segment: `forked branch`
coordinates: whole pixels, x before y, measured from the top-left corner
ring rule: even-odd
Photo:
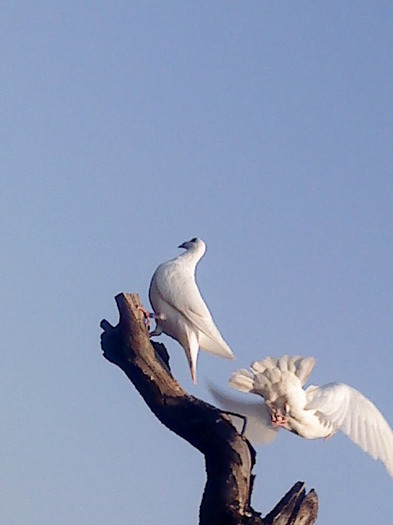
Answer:
[[[101,337],[101,345],[106,359],[120,367],[134,385],[156,417],[169,429],[186,440],[205,455],[207,479],[200,509],[200,525],[260,525],[264,524],[287,525],[312,525],[316,520],[318,509],[318,500],[315,492],[311,491],[306,495],[303,483],[297,482],[272,511],[263,520],[260,514],[252,509],[250,505],[253,478],[252,471],[255,461],[256,454],[249,442],[235,430],[228,417],[215,407],[186,393],[172,375],[169,368],[169,357],[163,344],[152,342],[149,338],[138,294],[119,294],[115,298],[120,314],[119,324],[114,328],[105,320],[100,323],[104,331]]]

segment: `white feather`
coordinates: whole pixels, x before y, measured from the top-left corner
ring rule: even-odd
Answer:
[[[339,383],[332,383],[324,386],[306,391],[307,404],[305,409],[314,409],[320,421],[333,425],[337,430],[341,430],[347,436],[365,452],[369,454],[374,458],[383,462],[391,477],[393,477],[393,431],[381,413],[372,402],[357,390],[345,384]]]
[[[229,381],[229,385],[238,390],[244,392],[253,392],[254,386],[254,377],[252,373],[245,369],[241,369],[233,374]]]

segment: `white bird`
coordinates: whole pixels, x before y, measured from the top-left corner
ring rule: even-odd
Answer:
[[[251,370],[242,369],[234,373],[229,381],[229,385],[240,391],[253,393],[263,397],[270,415],[272,424],[275,428],[282,427],[307,439],[328,438],[340,430],[364,451],[384,464],[389,474],[393,479],[393,430],[372,402],[355,389],[343,383],[331,383],[320,387],[310,386],[304,391],[303,387],[315,364],[315,359],[311,357],[290,356],[286,355],[278,359],[271,357],[252,363]]]
[[[194,238],[178,246],[187,250],[177,257],[158,266],[151,280],[149,292],[149,297],[156,321],[156,326],[150,336],[159,335],[163,332],[178,341],[185,351],[190,368],[193,382],[197,384],[196,366],[199,348],[216,355],[229,359],[234,359],[234,355],[215,325],[211,315],[200,293],[195,280],[196,267],[206,250],[205,243],[200,239]]]

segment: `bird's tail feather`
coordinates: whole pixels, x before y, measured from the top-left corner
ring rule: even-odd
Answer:
[[[222,338],[221,341],[217,341],[207,336],[203,332],[199,332],[199,344],[200,348],[215,355],[228,359],[234,359],[234,355],[229,347],[225,341]]]
[[[256,361],[252,363],[251,370],[242,369],[234,372],[229,381],[230,386],[242,392],[249,392],[262,395],[274,384],[280,382],[284,375],[288,378],[296,376],[303,387],[315,364],[315,359],[311,357],[304,358],[300,356],[291,356],[285,355],[280,358],[268,357],[261,361]]]
[[[254,386],[254,376],[249,370],[241,369],[235,372],[234,372],[232,376],[229,381],[229,385],[235,389],[244,392],[253,392]]]
[[[252,363],[251,368],[256,375],[261,373],[272,378],[273,381],[279,378],[277,377],[285,372],[293,373],[300,381],[303,386],[311,373],[312,370],[315,365],[315,359],[312,357],[307,357],[305,358],[298,355],[292,356],[285,355],[279,358],[268,357],[261,361],[256,361]]]

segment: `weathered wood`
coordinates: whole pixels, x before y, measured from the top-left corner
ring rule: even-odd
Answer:
[[[304,483],[299,481],[295,484],[274,508],[263,520],[264,525],[312,525],[316,522],[318,511],[318,497],[313,489],[306,495]]]
[[[271,523],[277,525],[310,525],[314,523],[317,515],[317,495],[312,491],[306,496],[303,484],[296,484],[269,515],[263,521],[260,514],[250,507],[253,477],[251,473],[255,462],[255,451],[247,440],[236,431],[228,417],[215,407],[186,393],[172,375],[169,368],[169,358],[164,345],[150,341],[138,294],[119,294],[115,298],[120,314],[119,324],[114,328],[105,320],[100,324],[104,331],[101,337],[101,345],[106,359],[120,367],[134,385],[156,417],[169,429],[186,440],[205,455],[207,479],[200,509],[200,525],[259,525]],[[315,519],[311,522],[311,514],[315,515]]]

